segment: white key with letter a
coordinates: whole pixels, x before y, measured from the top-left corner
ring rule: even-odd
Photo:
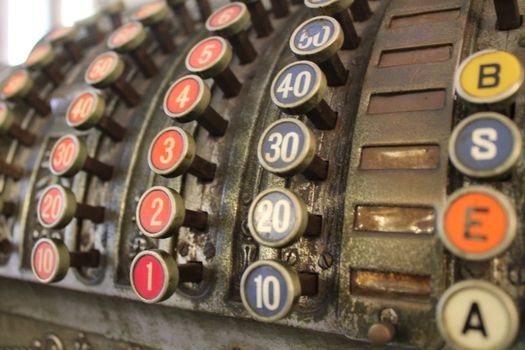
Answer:
[[[442,336],[454,349],[469,350],[495,350],[508,348],[513,342],[517,334],[519,323],[518,311],[512,299],[500,288],[488,282],[479,280],[468,280],[456,284],[447,290],[438,303],[436,315],[439,329]]]

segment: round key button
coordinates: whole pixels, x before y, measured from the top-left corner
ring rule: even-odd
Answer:
[[[66,42],[74,40],[77,33],[77,31],[76,27],[60,27],[53,30],[47,34],[46,39],[49,43],[56,44]]]
[[[3,83],[2,90],[2,96],[6,99],[10,99],[23,96],[29,92],[33,87],[33,82],[26,70],[17,70]]]
[[[504,51],[492,50],[482,50],[474,54],[464,60],[456,71],[455,80],[456,93],[464,100],[469,103],[476,105],[497,104],[506,104],[514,100],[523,85],[525,74],[523,66],[517,57],[510,53]]]
[[[266,322],[271,322],[279,320],[288,315],[300,295],[314,295],[317,291],[317,280],[316,275],[304,274],[304,278],[299,274],[283,263],[271,260],[262,260],[251,264],[244,272],[241,281],[241,296],[244,307],[255,319]]]
[[[158,71],[158,67],[148,52],[145,44],[147,37],[146,31],[141,23],[136,21],[132,21],[122,26],[115,30],[107,40],[107,44],[108,48],[120,53],[129,53],[132,58],[147,79],[148,78],[154,76]]]
[[[209,162],[196,155],[196,148],[194,139],[191,135],[181,128],[177,127],[171,127],[165,129],[158,134],[153,141],[148,152],[149,156],[148,160],[151,170],[160,175],[167,177],[176,177],[184,174],[187,172],[197,177],[203,181],[212,181],[215,175],[216,165]]]
[[[49,169],[55,176],[71,177],[83,170],[92,175],[96,176],[102,180],[106,181],[110,179],[113,173],[113,167],[103,163],[89,156],[88,153],[87,145],[75,135],[71,134],[61,137],[55,144],[50,153],[50,158]]]
[[[274,248],[284,247],[292,244],[304,235],[319,235],[321,231],[322,223],[321,217],[308,213],[305,203],[299,196],[289,190],[277,188],[272,188],[264,191],[255,198],[250,207],[248,217],[248,227],[253,238],[262,245]]]
[[[124,63],[120,57],[116,53],[109,51],[97,56],[91,63],[85,73],[85,82],[88,84],[98,88],[103,88],[107,87],[121,76],[124,70]]]
[[[143,5],[132,14],[133,18],[146,24],[155,23],[165,19],[169,11],[167,4],[163,1],[158,1]]]
[[[222,7],[213,12],[206,22],[206,26],[207,30],[214,32],[220,35],[229,36],[247,28],[250,24],[250,15],[245,4],[238,2],[233,2]]]
[[[188,70],[198,74],[204,78],[211,78],[216,74],[221,72],[228,67],[232,59],[232,51],[226,41],[220,37],[209,37],[196,44],[187,55],[185,64]]]
[[[109,87],[130,107],[136,106],[140,101],[140,96],[133,86],[128,82],[125,79],[123,75],[125,69],[125,65],[122,59],[116,52],[108,51],[97,56],[88,67],[83,78],[87,84],[97,88],[105,88]]]
[[[327,83],[325,75],[315,63],[308,61],[299,61],[288,65],[281,70],[276,76],[273,81],[271,89],[271,96],[274,103],[284,112],[288,114],[305,114],[317,128],[325,130],[334,128],[337,120],[337,115],[329,106],[324,99],[324,95],[327,89]]]
[[[440,299],[437,306],[436,319],[439,331],[448,344],[455,349],[474,350],[496,350],[509,348],[516,338],[519,327],[519,314],[516,306],[507,293],[500,288],[488,282],[480,280],[469,280],[460,282],[450,287]]]
[[[62,82],[64,77],[55,61],[56,56],[51,45],[49,43],[43,42],[34,47],[26,60],[25,65],[27,69],[32,70],[42,70],[46,75],[54,84],[56,86]]]
[[[119,124],[109,118],[104,116],[105,108],[105,101],[100,95],[93,91],[86,91],[77,96],[70,104],[66,113],[66,123],[71,127],[81,131],[88,130],[95,127],[115,141],[121,141],[123,138],[126,130]]]
[[[174,293],[179,283],[192,282],[197,283],[201,281],[203,271],[202,264],[194,262],[177,266],[175,258],[166,252],[158,249],[144,251],[138,254],[134,259],[131,265],[130,274],[130,279],[132,287],[136,295],[144,302],[149,304],[158,303],[167,299]]]
[[[27,71],[23,69],[16,70],[4,81],[0,90],[2,98],[7,100],[14,101],[20,99],[22,100],[35,110],[39,115],[44,116],[48,115],[51,111],[50,105],[39,96],[34,86],[34,82]]]
[[[131,285],[135,293],[143,302],[150,303],[157,303],[168,299],[175,291],[178,285],[179,278],[177,264],[174,258],[166,252],[159,250],[148,250],[140,253],[136,256],[131,265],[130,276]]]
[[[13,138],[17,140],[22,144],[26,146],[30,146],[34,144],[35,140],[35,135],[25,129],[23,129],[19,123],[15,121],[15,117],[12,111],[8,107],[4,102],[0,102],[0,135],[8,135]]]
[[[507,249],[515,238],[517,222],[515,210],[507,197],[497,191],[487,187],[477,186],[472,186],[457,191],[449,198],[440,219],[439,236],[445,247],[454,254],[466,260],[485,260],[497,256]]]
[[[77,203],[75,196],[71,190],[59,185],[51,185],[43,190],[37,206],[37,214],[39,222],[44,228],[55,229],[61,229],[68,225],[74,218],[83,219],[87,219],[95,223],[101,223],[104,219],[104,208],[100,207],[95,207],[83,204]]]
[[[55,56],[51,45],[45,42],[40,44],[33,48],[33,49],[28,56],[25,63],[26,67],[30,69],[37,69],[45,66],[52,62]]]
[[[51,31],[46,37],[46,41],[52,44],[53,46],[62,45],[69,56],[74,62],[79,63],[83,56],[83,51],[79,44],[75,40],[78,30],[76,27],[60,27]]]
[[[137,225],[143,234],[151,238],[168,238],[174,235],[182,226],[194,228],[198,230],[204,230],[207,225],[207,213],[200,211],[198,212],[185,209],[184,201],[180,194],[171,188],[161,186],[157,186],[150,189],[142,195],[137,207],[136,216]]]
[[[326,178],[328,167],[328,162],[316,155],[317,147],[316,137],[310,129],[299,120],[290,118],[285,118],[277,121],[270,125],[263,133],[259,141],[258,148],[258,159],[260,164],[267,170],[277,175],[286,177],[302,173],[308,178],[314,180],[321,180]]]
[[[229,40],[237,57],[238,57],[241,64],[253,62],[258,55],[253,45],[248,36],[247,29],[251,24],[251,16],[245,4],[241,2],[233,2],[218,9],[209,17],[206,23],[206,29],[211,32],[223,36]]]
[[[132,21],[120,27],[113,32],[110,36],[107,41],[107,45],[109,49],[114,50],[118,52],[128,52],[136,48],[143,43],[147,36],[144,28],[142,24],[136,21]]]
[[[210,106],[211,94],[210,90],[204,81],[199,77],[195,75],[188,75],[181,78],[171,85],[166,94],[164,100],[164,110],[167,115],[183,123],[191,122],[195,120],[213,136],[223,136],[227,128],[228,122],[223,118]]]
[[[237,96],[241,89],[241,84],[229,67],[232,60],[232,51],[230,46],[223,38],[214,36],[207,38],[196,44],[190,51],[186,57],[185,65],[189,71],[198,75],[205,79],[212,78],[223,92],[226,98]]]
[[[70,267],[98,267],[100,259],[99,251],[94,250],[87,252],[69,252],[66,246],[62,241],[54,239],[42,238],[37,241],[33,248],[31,256],[31,265],[33,273],[39,282],[47,284],[50,283],[58,282],[65,278]]]
[[[477,178],[492,178],[507,174],[516,164],[520,157],[522,146],[521,134],[515,123],[508,118],[500,114],[492,112],[482,112],[470,116],[462,121],[454,130],[451,136],[449,144],[449,155],[452,162],[456,168],[466,175]]]
[[[172,53],[176,48],[172,33],[172,25],[168,18],[169,10],[168,6],[165,1],[157,1],[152,3],[146,4],[141,7],[132,14],[132,19],[141,22],[152,30],[154,39],[157,41],[161,49],[165,53]]]
[[[340,24],[334,18],[326,16],[320,16],[309,19],[296,28],[290,39],[290,47],[292,51],[299,59],[310,60],[318,64],[325,74],[330,86],[337,86],[344,85],[348,76],[348,72],[344,66],[337,52],[342,48],[344,37]]]
[[[77,96],[71,103],[66,113],[66,121],[69,126],[81,130],[88,130],[96,125],[104,115],[105,105],[105,101],[96,93],[92,91],[86,91]]]
[[[351,7],[355,0],[304,0],[305,6],[309,8],[317,15],[333,16],[339,23],[344,34],[344,38],[343,49],[354,49],[358,47],[360,40],[348,10]]]

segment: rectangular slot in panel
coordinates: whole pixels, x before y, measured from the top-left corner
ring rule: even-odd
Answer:
[[[354,295],[359,295],[391,299],[395,298],[428,299],[432,293],[430,276],[423,276],[404,274],[389,272],[381,272],[361,270],[351,270],[350,287],[350,293]]]
[[[359,167],[360,170],[416,170],[435,169],[439,167],[440,155],[440,147],[437,145],[406,145],[397,146],[367,146],[362,148],[361,157]]]
[[[443,89],[438,89],[434,90],[429,90],[402,92],[373,94],[370,98],[368,109],[368,114],[381,114],[407,112],[428,111],[443,109],[446,103],[446,91]]]
[[[407,207],[377,206],[358,206],[355,208],[354,223],[354,230],[359,231],[389,233],[429,234],[435,233],[435,211],[431,208]]]
[[[459,18],[460,14],[460,8],[456,8],[454,9],[450,9],[438,11],[426,12],[415,14],[404,15],[396,16],[392,17],[390,24],[390,28],[397,28],[421,25],[437,22],[453,21]]]
[[[396,49],[382,51],[379,61],[378,67],[391,67],[408,65],[432,63],[446,61],[450,59],[452,54],[452,45],[450,44],[420,47]]]

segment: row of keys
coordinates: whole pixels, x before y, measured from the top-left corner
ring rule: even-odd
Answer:
[[[44,117],[51,113],[51,108],[49,103],[39,96],[39,94],[34,84],[34,81],[29,74],[27,70],[21,69],[17,69],[4,81],[2,86],[0,89],[0,97],[4,100],[15,102],[22,101],[28,106],[34,109],[37,114]]]
[[[501,179],[508,175],[521,157],[522,142],[521,133],[515,123],[507,116],[490,110],[503,110],[509,113],[514,99],[523,86],[525,70],[519,60],[513,55],[504,51],[484,50],[467,57],[456,70],[456,91],[459,97],[469,105],[472,110],[489,109],[468,116],[454,128],[449,141],[449,157],[456,169],[469,177],[483,179]],[[458,191],[450,197],[446,205],[441,223],[440,235],[445,246],[456,255],[466,260],[486,260],[497,256],[509,248],[516,234],[516,213],[509,199],[501,193],[488,187],[472,186]]]
[[[31,259],[31,264],[34,276],[40,283],[53,283],[61,281],[71,267],[97,267],[100,262],[100,253],[96,250],[85,252],[69,252],[65,244],[57,239],[41,238],[34,244]],[[74,219],[91,221],[95,223],[103,223],[106,208],[79,203],[71,190],[60,185],[51,185],[42,190],[37,206],[37,217],[41,226],[48,229],[63,229]],[[64,177],[72,177],[82,170],[107,182],[112,176],[113,168],[89,156],[87,146],[84,141],[75,135],[69,134],[58,139],[50,151],[49,169],[53,175]],[[79,130],[86,130],[95,127],[114,140],[119,142],[124,137],[125,129],[104,115],[105,109],[105,102],[101,96],[94,91],[88,90],[75,97],[68,108],[65,118],[68,125]],[[77,27],[55,29],[46,38],[46,42],[39,44],[30,55],[26,67],[42,67],[48,76],[58,71],[50,62],[52,46],[60,44],[74,61],[79,61],[83,56],[81,47],[75,40]],[[99,87],[109,80],[114,79],[117,89],[122,87],[119,81],[120,75],[124,69],[122,60],[114,55],[96,57],[85,73],[85,81]],[[78,26],[85,27],[93,44],[103,39],[103,35],[98,28],[99,13],[79,22]],[[116,3],[104,9],[111,17],[114,24],[121,22],[122,3]],[[58,74],[54,83],[59,83]],[[130,104],[134,101],[126,101]]]
[[[49,103],[40,97],[34,86],[34,82],[28,71],[41,71],[56,87],[64,80],[64,74],[56,59],[56,48],[60,45],[72,61],[79,62],[83,55],[82,48],[75,40],[79,28],[85,28],[94,44],[104,37],[96,25],[100,15],[96,14],[77,23],[76,27],[66,27],[53,30],[31,51],[24,65],[24,69],[16,69],[3,83],[1,89],[2,98],[12,102],[22,101],[35,110],[39,116],[47,116],[51,111]],[[74,193],[60,186],[52,186],[45,189],[39,201],[37,215],[41,224],[47,228],[64,227],[74,217],[90,219],[96,222],[102,222],[105,209],[76,203]],[[94,266],[98,264],[98,252],[89,255],[89,259],[85,260],[85,253],[68,253],[62,242],[43,239],[38,241],[34,248],[32,262],[33,270],[37,279],[45,283],[57,281],[64,277],[69,266]],[[50,165],[51,171],[61,175],[70,175],[79,168],[91,169],[101,173],[100,164],[87,156],[87,149],[83,143],[75,137],[64,137],[53,149]],[[0,106],[0,133],[9,135],[24,145],[29,146],[35,143],[35,135],[21,127],[9,106],[2,102]],[[0,161],[0,174],[18,180],[23,176],[23,170],[17,166]],[[15,206],[12,202],[0,200],[0,215],[7,217],[13,215]],[[76,119],[79,128],[87,127],[90,121]],[[86,105],[76,107],[72,113],[78,115],[79,107],[81,112],[87,113]],[[95,125],[101,117],[94,115],[89,117]],[[121,7],[112,9],[115,18]]]
[[[42,238],[37,241],[33,247],[31,258],[31,265],[34,276],[40,283],[55,283],[64,279],[70,267],[76,268],[87,267],[95,268],[99,266],[100,260],[100,253],[94,249],[88,252],[70,252],[62,241],[57,239]],[[84,204],[78,203],[74,194],[72,191],[60,185],[51,185],[43,190],[37,205],[37,215],[39,223],[45,228],[50,229],[60,229],[65,227],[74,219],[85,220],[89,220],[95,223],[102,223],[105,216],[105,209],[102,207],[97,207]]]
[[[298,26],[291,36],[289,43],[290,49],[299,60],[284,67],[276,75],[271,86],[271,97],[274,104],[284,113],[294,115],[305,115],[315,127],[321,130],[330,130],[336,128],[337,114],[324,99],[328,86],[345,86],[349,73],[338,54],[340,49],[355,49],[360,41],[349,14],[349,7],[355,19],[365,20],[372,14],[367,1],[304,0],[305,5],[313,10],[318,16],[307,20]],[[244,271],[241,281],[241,297],[244,307],[255,319],[266,322],[273,322],[287,316],[300,296],[315,296],[318,291],[318,276],[314,273],[296,271],[284,263],[271,260],[261,260],[252,264]],[[280,188],[268,188],[259,194],[251,203],[248,215],[248,228],[253,239],[262,246],[273,248],[282,248],[292,245],[302,237],[309,238],[320,236],[323,224],[322,216],[308,212],[307,206],[301,197],[292,191]],[[327,179],[329,163],[317,154],[317,141],[313,132],[300,120],[293,118],[281,118],[268,126],[261,135],[257,149],[258,161],[264,169],[283,178],[303,173],[308,180],[318,181]],[[384,332],[385,327],[376,327],[378,332]]]
[[[230,68],[234,50],[242,64],[252,62],[257,55],[246,31],[251,22],[250,15],[245,4],[238,2],[234,2],[220,8],[209,16],[206,22],[206,29],[221,36],[208,37],[196,44],[187,54],[185,64],[190,74],[179,78],[167,89],[163,103],[164,112],[169,117],[182,123],[196,122],[212,136],[219,137],[226,133],[228,122],[210,106],[211,92],[204,79],[212,78],[227,98],[238,96],[242,85]],[[157,239],[173,237],[181,227],[187,227],[193,230],[202,231],[207,228],[208,216],[206,212],[186,209],[183,197],[176,191],[166,186],[156,186],[147,190],[140,198],[135,216],[138,228],[146,237]],[[138,254],[132,262],[130,272],[130,281],[135,294],[145,303],[156,303],[167,299],[173,294],[179,283],[186,282],[199,282],[202,278],[202,264],[195,262],[177,266],[175,259],[172,255],[160,250],[147,250]],[[204,182],[213,180],[216,169],[216,165],[196,155],[196,144],[191,134],[179,127],[168,127],[157,134],[153,140],[148,151],[148,161],[150,169],[157,174],[166,177],[174,177],[189,173]]]
[[[38,116],[45,117],[51,113],[51,107],[48,101],[41,97],[29,72],[42,72],[55,87],[63,81],[64,75],[56,60],[55,46],[63,45],[65,50],[71,58],[78,61],[82,56],[82,48],[74,41],[77,33],[77,28],[60,28],[50,32],[44,39],[31,50],[22,68],[15,69],[3,82],[0,91],[2,99],[15,103],[22,102],[35,111]],[[33,145],[36,140],[36,135],[21,126],[9,103],[0,102],[0,135],[6,135],[16,140],[21,144],[27,146]],[[0,165],[0,175],[17,180],[22,178],[24,171],[19,167],[1,160]],[[0,215],[8,217],[14,214],[15,203],[5,200],[0,200]],[[93,22],[88,21],[82,22],[78,26],[91,26]]]
[[[240,84],[228,67],[232,59],[232,49],[222,37],[213,37],[204,40],[194,46],[186,58],[186,66],[189,71],[200,75],[188,75],[180,78],[169,87],[165,95],[163,106],[166,115],[183,123],[195,121],[214,136],[221,136],[225,134],[228,122],[217,113],[210,105],[211,91],[201,77],[207,78],[214,77],[219,83],[227,97],[236,96],[240,88]],[[160,250],[149,250],[139,253],[133,260],[130,270],[130,280],[134,293],[145,303],[156,303],[167,299],[173,294],[179,283],[186,282],[199,282],[202,278],[202,263],[191,263],[178,266],[172,255]],[[138,228],[147,237],[158,239],[173,237],[182,226],[201,231],[207,229],[208,213],[201,211],[194,211],[185,208],[184,200],[178,192],[168,187],[156,186],[146,191],[139,200],[135,216]],[[169,127],[158,133],[152,142],[148,151],[148,161],[150,169],[161,176],[170,177],[179,176],[187,172],[197,177],[202,181],[213,181],[216,165],[197,156],[195,142],[192,136],[181,127]],[[236,13],[232,17],[224,18],[225,23],[232,18],[235,22]]]
[[[477,113],[469,115],[454,128],[449,141],[449,157],[455,168],[469,177],[483,179],[501,179],[508,175],[520,159],[522,146],[521,133],[511,118],[514,99],[523,86],[525,71],[519,59],[508,52],[493,50],[484,50],[467,57],[456,70],[455,85],[457,94],[466,104],[469,110]],[[458,190],[449,197],[439,221],[439,236],[446,249],[459,258],[472,261],[484,261],[499,256],[510,248],[517,234],[517,214],[509,198],[502,193],[486,186],[472,185]],[[436,318],[439,331],[448,344],[457,349],[503,349],[511,345],[517,334],[519,321],[517,308],[512,299],[500,288],[485,281],[467,280],[455,284],[441,297],[436,310]],[[495,2],[496,8],[501,8],[510,2]]]

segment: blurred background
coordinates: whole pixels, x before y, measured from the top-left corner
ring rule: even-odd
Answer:
[[[75,21],[87,17],[95,12],[99,8],[108,3],[113,2],[113,0],[0,0],[0,65],[16,65],[24,62],[35,43],[53,27],[64,25],[72,25]],[[126,5],[130,7],[142,2],[148,2],[143,0],[125,0]]]

